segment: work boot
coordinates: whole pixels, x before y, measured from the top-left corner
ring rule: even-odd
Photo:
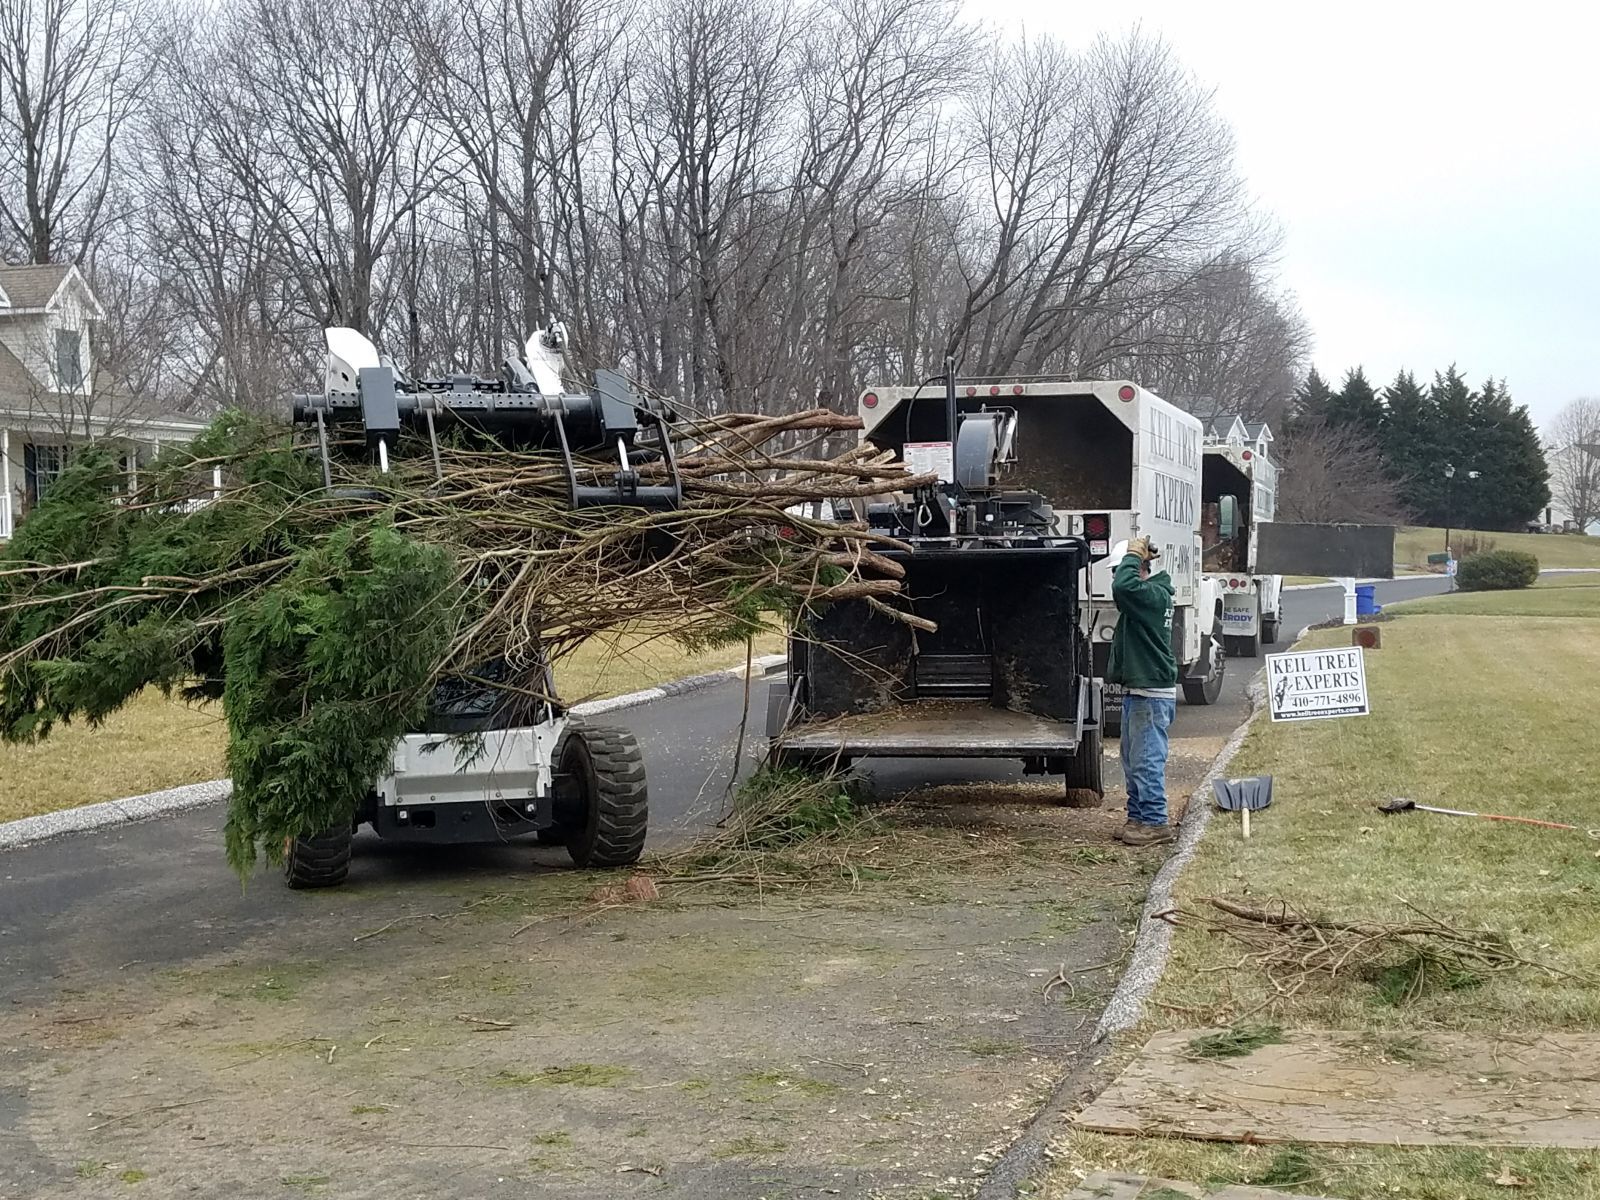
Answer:
[[[1175,830],[1169,825],[1151,825],[1129,820],[1113,834],[1116,839],[1130,846],[1146,846],[1169,842],[1175,839]]]

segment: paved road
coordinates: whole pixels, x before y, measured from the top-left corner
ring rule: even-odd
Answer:
[[[0,854],[0,1001],[47,993],[63,981],[112,972],[127,964],[178,965],[291,923],[306,898],[263,876],[242,889],[221,856],[220,805],[154,821],[80,834]],[[745,687],[732,683],[615,714],[613,718],[635,729],[650,770],[653,830],[656,844],[700,830],[720,813],[732,769]],[[359,841],[352,890],[407,880],[420,896],[432,890],[494,879],[506,872],[526,869],[535,858],[559,862],[559,852],[522,846],[447,848],[395,846],[365,835]],[[920,784],[1017,778],[1021,768],[1005,763],[887,761],[873,766],[874,788],[891,792]],[[1222,703],[1206,708],[1180,707],[1174,734],[1186,737],[1225,736],[1246,714],[1244,687],[1260,661],[1232,660]],[[1286,593],[1284,629],[1290,631],[1338,615],[1342,593],[1330,587]],[[758,714],[764,710],[763,684],[752,686],[752,724],[745,741],[740,769],[750,769],[764,751]],[[1422,577],[1379,584],[1380,602],[1442,591],[1442,579]],[[1116,777],[1114,753],[1107,763],[1108,779]]]

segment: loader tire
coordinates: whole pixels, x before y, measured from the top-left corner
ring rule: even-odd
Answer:
[[[1181,682],[1184,700],[1191,705],[1212,705],[1221,697],[1227,657],[1226,640],[1212,636],[1204,653],[1208,672],[1201,678],[1183,678]]]
[[[1100,728],[1093,728],[1084,736],[1075,755],[1068,760],[1065,775],[1065,784],[1061,803],[1066,807],[1087,809],[1098,808],[1103,801],[1104,789],[1102,776],[1103,756],[1103,740]]]
[[[284,866],[287,885],[295,890],[335,887],[343,884],[347,878],[350,861],[353,829],[348,826],[311,837],[290,839],[286,848]]]
[[[635,863],[643,852],[648,824],[648,800],[644,763],[633,734],[620,728],[572,723],[568,727],[557,756],[558,770],[578,780],[578,803],[573,811],[556,814],[570,859],[579,867],[619,867]]]

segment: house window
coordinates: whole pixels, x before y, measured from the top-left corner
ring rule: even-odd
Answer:
[[[81,387],[83,380],[81,357],[81,332],[77,330],[59,329],[55,330],[56,373],[59,389],[63,391],[75,390]]]
[[[49,485],[62,474],[68,462],[68,449],[67,445],[30,444],[25,447],[25,478],[27,495],[31,505],[36,505],[47,491]]]

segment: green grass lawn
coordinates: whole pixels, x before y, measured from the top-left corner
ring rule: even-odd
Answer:
[[[227,733],[220,706],[192,707],[150,690],[139,696],[95,730],[79,725],[61,726],[39,745],[0,745],[0,822],[225,776]],[[557,666],[558,690],[569,703],[632,691],[689,675],[741,664],[746,656],[742,646],[693,657],[675,643],[660,639],[646,644],[622,639],[592,639],[564,658]],[[782,651],[782,637],[775,633],[759,636],[753,649],[756,656]]]
[[[1462,593],[1396,606],[1397,619],[1383,625],[1383,648],[1366,656],[1372,716],[1299,725],[1257,721],[1230,772],[1275,776],[1274,807],[1256,818],[1252,840],[1240,839],[1237,818],[1218,814],[1176,893],[1180,905],[1223,894],[1260,907],[1279,898],[1298,911],[1346,919],[1405,920],[1411,904],[1462,929],[1491,928],[1509,936],[1521,953],[1580,977],[1565,978],[1532,970],[1433,980],[1408,999],[1393,973],[1352,971],[1285,995],[1233,945],[1188,929],[1176,933],[1173,956],[1141,1033],[1241,1020],[1407,1034],[1437,1030],[1600,1030],[1600,905],[1600,843],[1577,833],[1424,813],[1383,816],[1375,805],[1397,796],[1435,805],[1600,826],[1600,743],[1595,723],[1600,691],[1600,586],[1564,585],[1501,593]],[[1109,1166],[1191,1180],[1277,1183],[1301,1191],[1353,1198],[1397,1194],[1429,1200],[1470,1200],[1509,1193],[1491,1181],[1503,1165],[1532,1183],[1521,1195],[1600,1198],[1600,1155],[1554,1152],[1242,1147],[1073,1133],[1057,1144],[1062,1195],[1070,1170]],[[1347,631],[1326,629],[1306,639],[1309,646],[1347,643]]]
[[[1571,534],[1536,534],[1483,531],[1452,530],[1451,542],[1459,556],[1472,538],[1476,538],[1480,544],[1492,540],[1494,548],[1518,550],[1535,555],[1543,568],[1600,568],[1600,538]],[[1440,527],[1405,527],[1396,530],[1395,563],[1419,568],[1426,567],[1428,554],[1444,552],[1446,531]]]
[[[1543,576],[1535,587],[1520,590],[1481,592],[1459,592],[1399,602],[1385,606],[1385,611],[1398,615],[1434,615],[1591,618],[1600,617],[1600,575]]]

